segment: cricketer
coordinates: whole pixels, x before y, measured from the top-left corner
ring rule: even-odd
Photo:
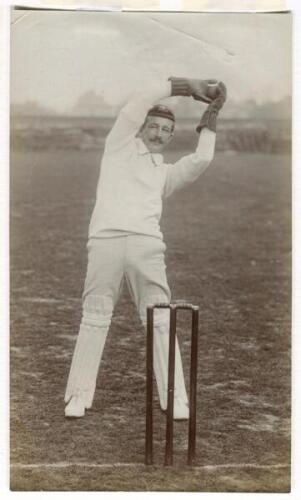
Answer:
[[[143,325],[146,326],[146,307],[154,303],[171,301],[171,293],[166,277],[165,254],[166,248],[160,228],[162,200],[183,187],[196,180],[212,161],[215,149],[217,116],[226,99],[226,86],[216,80],[202,80],[171,77],[167,80],[155,83],[133,98],[124,106],[106,140],[101,166],[95,205],[89,228],[88,248],[88,263],[83,295],[82,317],[65,393],[65,417],[83,417],[86,410],[92,406],[100,362],[115,306],[125,281],[136,306]],[[157,102],[172,96],[178,96],[208,103],[196,129],[199,134],[199,140],[195,151],[172,164],[165,163],[161,153],[173,138],[175,123],[174,112]],[[169,310],[156,310],[154,321],[154,369],[161,409],[166,411],[167,403],[168,350],[169,342]],[[174,420],[189,419],[188,401],[178,340],[176,343],[174,410]]]

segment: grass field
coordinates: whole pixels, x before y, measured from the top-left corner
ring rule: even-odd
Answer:
[[[118,304],[100,370],[94,406],[85,419],[65,420],[63,397],[81,314],[81,292],[86,269],[86,244],[88,225],[93,205],[100,158],[100,152],[46,151],[13,154],[11,162],[11,486],[13,490],[229,491],[288,492],[290,487],[290,298],[291,249],[290,236],[290,157],[285,155],[249,154],[218,154],[207,172],[193,185],[166,201],[162,223],[167,249],[168,278],[175,299],[184,298],[200,305],[200,330],[198,380],[197,467],[186,468],[187,422],[175,422],[175,467],[162,467],[165,435],[165,419],[156,400],[155,413],[155,440],[156,466],[144,467],[145,391],[145,336],[126,291]],[[184,313],[179,322],[179,335],[187,381],[189,364],[189,336],[187,317]]]

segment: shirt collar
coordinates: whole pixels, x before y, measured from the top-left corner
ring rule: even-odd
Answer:
[[[149,151],[144,143],[141,138],[136,138],[138,154],[141,155],[150,155],[151,158],[156,167],[162,164],[163,162],[163,156],[159,153],[150,153],[150,151]]]

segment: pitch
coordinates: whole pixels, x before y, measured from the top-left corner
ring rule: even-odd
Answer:
[[[168,275],[174,299],[184,299],[200,306],[200,323],[198,383],[197,464],[195,468],[186,468],[187,422],[175,423],[173,468],[163,468],[165,421],[157,400],[154,412],[156,466],[145,468],[144,463],[145,402],[145,338],[134,307],[125,291],[118,305],[101,366],[94,406],[84,419],[70,421],[64,418],[64,392],[81,313],[81,293],[86,267],[86,241],[90,216],[93,207],[100,157],[99,151],[54,151],[13,153],[11,164],[11,489],[16,490],[219,491],[288,492],[290,487],[290,285],[291,263],[290,218],[290,156],[253,153],[218,153],[209,169],[191,186],[169,199],[164,207],[162,227],[168,247],[167,262]],[[179,323],[178,330],[185,371],[188,381],[190,333],[184,316]],[[175,150],[169,158],[180,156]]]

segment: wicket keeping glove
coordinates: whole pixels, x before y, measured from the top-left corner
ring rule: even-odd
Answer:
[[[216,96],[212,102],[208,106],[201,118],[200,122],[196,129],[198,133],[205,127],[212,131],[216,132],[217,124],[217,117],[219,112],[223,106],[226,100],[227,95],[227,91],[226,87],[223,82],[219,82],[216,88],[215,92]]]
[[[172,89],[171,94],[173,96],[192,96],[196,100],[201,101],[207,103],[211,103],[215,95],[218,84],[218,80],[185,79],[187,78],[174,77],[170,77],[171,85]]]

